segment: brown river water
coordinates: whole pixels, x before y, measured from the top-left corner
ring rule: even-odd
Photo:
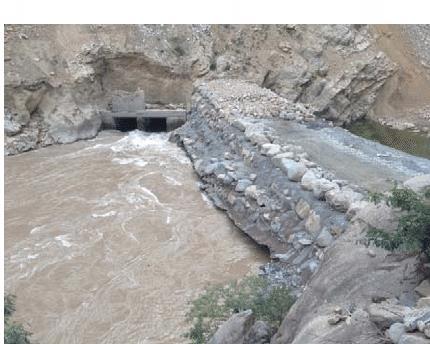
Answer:
[[[225,214],[215,209],[198,188],[198,180],[185,153],[175,145],[167,141],[167,134],[150,134],[136,131],[128,133],[105,131],[95,139],[66,145],[53,146],[11,157],[5,157],[5,291],[17,295],[16,320],[23,322],[39,343],[186,343],[183,333],[188,329],[185,319],[189,301],[196,297],[206,285],[240,278],[253,271],[267,261],[266,254],[229,222]]]

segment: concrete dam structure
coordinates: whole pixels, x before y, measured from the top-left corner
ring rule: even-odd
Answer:
[[[147,109],[143,90],[135,93],[120,91],[112,97],[111,101],[108,105],[109,111],[102,111],[102,123],[103,129],[115,129],[124,132],[131,131],[137,129],[150,132],[161,132],[174,130],[182,125],[186,122],[186,109],[167,109],[163,108]]]

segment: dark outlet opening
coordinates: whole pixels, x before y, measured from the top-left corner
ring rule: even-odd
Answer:
[[[150,132],[163,132],[167,131],[167,129],[166,118],[145,118],[143,122],[143,130]]]
[[[135,117],[115,117],[114,120],[116,129],[121,131],[124,132],[131,131],[137,129],[137,118]]]

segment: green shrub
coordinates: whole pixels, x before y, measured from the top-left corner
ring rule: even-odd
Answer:
[[[29,337],[31,336],[31,333],[24,329],[22,325],[14,322],[10,320],[11,317],[16,310],[15,305],[15,296],[10,294],[4,296],[4,344],[31,344]]]
[[[388,197],[378,194],[372,194],[371,199],[377,203],[383,200],[390,206],[396,208],[400,208],[403,212],[399,219],[398,227],[395,232],[389,233],[379,229],[373,229],[369,230],[367,236],[370,242],[374,243],[376,246],[384,248],[391,251],[404,251],[412,253],[423,254],[430,260],[430,196],[427,192],[422,196],[409,189],[402,189],[395,186]]]
[[[256,319],[266,321],[273,327],[278,327],[282,320],[294,301],[287,288],[282,286],[276,287],[269,286],[267,280],[259,276],[245,277],[242,281],[232,282],[226,285],[219,285],[208,287],[197,299],[192,302],[191,308],[187,315],[187,320],[192,323],[192,329],[185,335],[195,344],[201,344],[206,343],[215,332],[220,323],[228,319],[232,314],[246,310],[251,309]]]

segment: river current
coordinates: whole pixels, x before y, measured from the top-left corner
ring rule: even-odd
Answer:
[[[173,143],[168,142],[168,133],[151,134],[135,131],[128,133],[105,131],[93,140],[53,146],[5,158],[5,291],[17,295],[17,310],[15,319],[24,323],[38,343],[187,343],[183,335],[187,328],[185,317],[189,301],[196,297],[206,285],[241,278],[266,262],[266,256],[252,241],[231,224],[224,213],[215,209],[198,187],[198,180],[185,153]]]

